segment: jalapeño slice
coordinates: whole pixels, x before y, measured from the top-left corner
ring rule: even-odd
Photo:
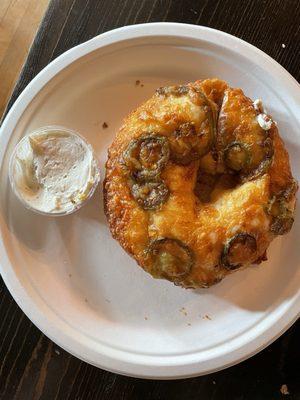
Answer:
[[[234,270],[242,266],[243,262],[253,258],[257,250],[257,243],[255,237],[245,232],[242,232],[235,235],[226,242],[223,249],[221,256],[221,265],[225,267],[228,270]]]
[[[169,195],[169,191],[167,187],[163,181],[159,181],[157,182],[138,182],[133,184],[131,188],[131,192],[134,198],[139,205],[141,207],[146,210],[152,210],[156,209],[160,206],[167,201]]]
[[[269,203],[267,210],[267,212],[272,218],[270,228],[271,232],[276,235],[282,235],[287,233],[291,230],[294,220],[293,212],[289,208],[283,194],[278,196],[274,196]]]
[[[185,277],[190,271],[194,263],[194,256],[192,250],[180,240],[171,238],[160,238],[152,241],[148,248],[148,252],[151,254],[153,263],[153,274],[158,277],[162,277],[173,280],[179,280]]]
[[[232,170],[237,171],[237,172],[245,169],[249,163],[250,161],[250,155],[249,151],[246,146],[246,145],[240,142],[234,142],[227,146],[227,147],[224,152],[224,161],[227,167]]]
[[[215,110],[207,97],[201,90],[191,87],[190,86],[188,94],[191,101],[200,108],[197,123],[194,121],[187,121],[180,124],[169,137],[172,161],[180,165],[186,165],[195,160],[199,159],[210,151],[213,145],[215,139],[216,123]]]
[[[138,180],[153,180],[159,177],[160,173],[167,163],[169,158],[169,147],[167,139],[163,136],[151,135],[147,135],[131,141],[123,154],[123,159],[125,164],[134,178]]]

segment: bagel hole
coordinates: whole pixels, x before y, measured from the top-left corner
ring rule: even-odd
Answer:
[[[232,190],[239,185],[239,179],[238,175],[234,174],[211,174],[199,169],[197,174],[197,178],[195,186],[194,192],[201,202],[208,203],[214,200],[226,190]]]

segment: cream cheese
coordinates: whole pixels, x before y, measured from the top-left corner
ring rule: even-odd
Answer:
[[[261,99],[255,99],[253,103],[254,109],[260,113],[266,113],[266,111],[264,107]]]
[[[78,208],[90,196],[99,180],[99,173],[97,163],[92,148],[85,140],[75,133],[64,128],[56,127],[48,127],[28,135],[22,139],[15,150],[11,164],[11,179],[18,195],[29,207],[44,213],[59,214],[67,214]]]
[[[270,130],[273,122],[271,118],[270,118],[265,114],[259,114],[257,117],[258,124],[259,124],[262,129],[266,130]]]
[[[253,103],[254,109],[259,113],[257,116],[257,121],[261,128],[265,130],[270,130],[274,121],[267,115],[267,111],[263,104],[261,99],[256,99]]]

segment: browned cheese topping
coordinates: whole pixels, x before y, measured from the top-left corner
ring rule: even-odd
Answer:
[[[207,287],[218,282],[228,274],[254,263],[259,263],[266,259],[266,250],[274,237],[289,232],[294,221],[295,197],[298,187],[291,173],[288,155],[271,116],[266,115],[260,100],[253,103],[240,89],[230,88],[227,83],[218,79],[209,79],[185,85],[159,88],[154,96],[132,113],[124,122],[109,151],[106,178],[104,186],[105,208],[112,234],[146,271],[156,278],[163,278],[185,287]]]

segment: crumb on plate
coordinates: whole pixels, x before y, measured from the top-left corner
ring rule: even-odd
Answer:
[[[178,311],[180,312],[186,316],[187,316],[187,313],[185,307],[183,307]]]

